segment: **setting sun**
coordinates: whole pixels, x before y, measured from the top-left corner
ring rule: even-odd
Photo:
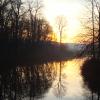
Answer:
[[[67,0],[44,0],[45,6],[45,10],[44,12],[47,19],[50,23],[52,26],[54,31],[57,33],[57,31],[55,23],[55,18],[60,15],[66,16],[67,22],[67,26],[66,26],[67,28],[65,33],[64,31],[64,35],[63,42],[73,42],[72,38],[79,33],[80,26],[80,22],[79,19],[82,6],[78,0],[73,0],[75,1],[69,0],[71,1]],[[56,36],[59,38],[59,35]]]

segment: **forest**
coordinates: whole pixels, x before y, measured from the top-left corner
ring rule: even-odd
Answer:
[[[56,38],[52,28],[48,21],[45,19],[41,11],[43,6],[42,2],[38,0],[34,1],[27,1],[25,2],[21,0],[0,0],[0,60],[1,66],[5,62],[11,63],[12,62],[17,63],[26,62],[41,62],[42,60],[45,61],[58,59],[59,60],[63,58],[64,59],[67,57],[66,52],[67,51],[63,44],[60,47],[60,43],[53,41],[57,39]],[[68,53],[73,53],[69,51]]]

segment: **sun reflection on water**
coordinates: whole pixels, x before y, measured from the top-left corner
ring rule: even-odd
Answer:
[[[69,61],[65,63],[65,67],[63,71],[63,73],[65,73],[67,77],[66,82],[67,80],[67,95],[71,96],[75,95],[73,96],[78,96],[79,94],[82,95],[82,87],[81,89],[82,85],[82,78],[80,74],[80,66],[82,63],[82,61],[78,60],[71,60],[73,61]],[[79,92],[76,92],[77,91]]]
[[[70,98],[78,98],[79,100],[83,99],[84,97],[84,91],[83,84],[83,80],[80,74],[80,68],[83,63],[85,59],[74,59],[74,60],[63,62],[57,63],[57,75],[56,79],[53,83],[51,90],[50,88],[51,93],[52,91],[54,95],[55,93],[55,96],[59,97]],[[60,72],[61,69],[61,74]],[[59,78],[60,76],[60,80]],[[80,97],[81,99],[79,99]]]

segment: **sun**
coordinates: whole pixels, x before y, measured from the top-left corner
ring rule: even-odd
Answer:
[[[82,10],[81,7],[82,9],[82,7],[79,1],[77,0],[44,0],[44,4],[45,8],[44,9],[44,13],[47,19],[50,23],[52,26],[54,31],[57,32],[56,26],[55,23],[55,18],[60,15],[62,15],[66,17],[67,21],[67,26],[66,26],[67,28],[65,33],[64,31],[64,35],[63,42],[73,42],[72,37],[73,37],[79,33],[80,27],[80,22],[79,20],[80,14]],[[59,35],[56,36],[59,38]]]

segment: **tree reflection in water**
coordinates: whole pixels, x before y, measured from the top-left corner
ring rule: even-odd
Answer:
[[[36,99],[43,98],[45,93],[47,92],[52,85],[53,80],[54,80],[56,75],[54,74],[56,74],[55,69],[53,65],[53,63],[49,64],[45,64],[29,66],[21,67],[23,66],[18,66],[13,68],[13,69],[6,70],[6,72],[1,72],[0,75],[0,100],[6,100],[4,99],[11,100],[21,100],[25,98],[27,98],[27,100],[32,100]]]
[[[64,78],[63,80],[62,69],[64,67],[64,63],[66,62],[61,62],[60,60],[59,64],[58,75],[57,74],[58,78],[57,77],[58,81],[57,79],[54,85],[54,90],[53,88],[55,96],[59,97],[57,98],[62,98],[62,96],[64,96],[66,92],[66,84]]]
[[[92,58],[93,59],[86,60],[81,69],[81,74],[82,74],[85,85],[90,89],[92,96],[91,95],[91,100],[99,100],[100,98],[100,76],[99,78],[100,74],[100,61],[96,59]]]

